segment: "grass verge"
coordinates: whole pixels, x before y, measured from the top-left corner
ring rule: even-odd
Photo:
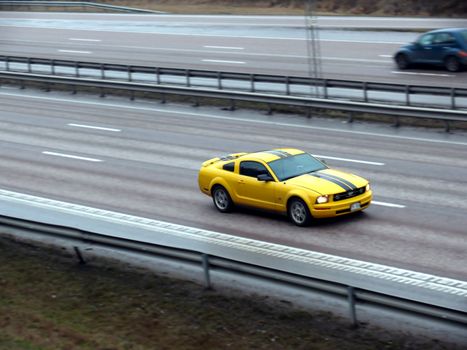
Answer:
[[[363,325],[357,331],[349,328],[348,320],[337,318],[328,313],[298,311],[289,305],[270,302],[268,298],[256,296],[242,297],[226,297],[215,291],[208,291],[199,285],[141,271],[133,271],[111,262],[99,265],[78,265],[73,257],[63,252],[44,247],[39,248],[0,237],[0,350],[83,349],[317,349],[321,350],[334,349],[360,350],[373,349],[454,349],[436,340],[423,339],[373,328]]]

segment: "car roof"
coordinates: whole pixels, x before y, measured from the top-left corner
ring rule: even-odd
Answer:
[[[276,149],[269,150],[256,152],[247,154],[239,158],[247,160],[250,159],[260,160],[267,163],[283,158],[293,156],[299,154],[306,153],[303,151],[298,149],[292,148],[280,148]]]
[[[427,32],[425,34],[431,33],[448,32],[461,32],[467,30],[467,28],[444,28],[442,29],[438,29]]]

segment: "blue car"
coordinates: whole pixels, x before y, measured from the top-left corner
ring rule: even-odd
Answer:
[[[467,66],[467,28],[459,28],[455,29],[441,29],[428,32],[422,35],[413,43],[404,46],[399,49],[393,57],[399,69],[406,69],[415,64],[426,64],[444,66],[448,71],[455,72],[460,71],[465,66]]]

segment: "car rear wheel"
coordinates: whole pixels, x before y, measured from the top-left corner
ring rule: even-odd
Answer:
[[[460,70],[461,66],[461,64],[458,58],[454,56],[450,56],[445,59],[445,67],[448,71],[453,72],[457,72]]]
[[[298,198],[292,198],[289,203],[288,208],[288,215],[290,219],[295,225],[303,227],[308,226],[311,222],[312,217],[308,207],[306,203],[302,199]]]
[[[223,186],[217,185],[212,190],[212,196],[215,207],[221,212],[225,213],[231,211],[233,207],[233,202],[228,192]]]
[[[397,54],[397,56],[395,58],[396,63],[399,69],[403,70],[408,68],[410,66],[410,62],[408,58],[405,54]]]

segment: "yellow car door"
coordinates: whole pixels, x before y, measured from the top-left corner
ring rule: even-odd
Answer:
[[[270,174],[266,167],[262,163],[255,161],[240,161],[239,174],[237,184],[237,195],[242,204],[267,209],[276,209],[275,196],[275,188],[277,184]],[[270,179],[262,181],[258,180],[258,175],[269,175]]]

